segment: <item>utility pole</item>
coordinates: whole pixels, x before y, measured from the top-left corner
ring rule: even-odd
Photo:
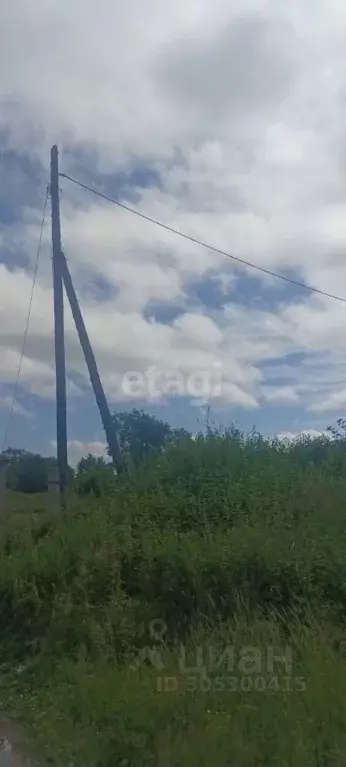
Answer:
[[[7,513],[6,500],[6,486],[7,472],[9,461],[5,454],[0,454],[0,520],[5,518]]]
[[[58,148],[55,144],[51,150],[51,166],[50,187],[52,222],[53,268],[54,308],[55,340],[56,393],[57,452],[59,473],[60,504],[63,511],[66,505],[67,471],[68,467],[67,456],[67,428],[66,405],[66,378],[65,359],[64,324],[63,285],[61,267],[61,240],[60,217],[59,188]]]
[[[99,410],[106,435],[113,463],[116,469],[118,474],[127,473],[127,467],[121,452],[115,428],[99,374],[97,366],[83,318],[70,274],[64,254],[61,252],[60,256],[61,266],[61,273],[82,349],[83,351],[91,382]]]

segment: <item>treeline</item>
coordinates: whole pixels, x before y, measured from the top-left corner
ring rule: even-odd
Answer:
[[[17,449],[9,448],[4,455],[8,459],[9,463],[7,474],[7,487],[12,490],[24,493],[37,493],[46,492],[48,488],[48,477],[51,470],[58,463],[55,457],[47,457],[21,449]],[[72,481],[74,474],[73,470],[69,466],[69,479]]]
[[[196,441],[198,435],[194,437],[186,430],[172,428],[170,424],[146,413],[142,410],[134,410],[115,413],[113,417],[121,449],[131,472],[145,463],[153,456],[159,455],[173,445],[181,441]],[[319,463],[332,460],[343,464],[342,458],[346,441],[346,419],[339,418],[334,426],[328,426],[326,435],[314,439],[303,437],[291,443],[266,440],[254,430],[252,434],[272,447],[284,451],[289,451],[293,457],[297,457],[302,467],[310,463]],[[5,455],[9,461],[7,484],[10,489],[25,493],[39,493],[47,491],[49,470],[57,464],[56,457],[47,457],[24,450],[9,448]],[[99,496],[112,485],[114,478],[114,471],[108,459],[90,454],[81,458],[76,468],[69,467],[68,473],[69,484],[81,495],[89,493]],[[233,426],[226,429],[212,429],[207,423],[201,434],[205,436],[217,433],[231,434],[240,437],[242,433]]]
[[[142,410],[133,409],[129,412],[117,412],[113,417],[121,449],[131,470],[154,454],[161,451],[164,447],[183,437],[192,437],[185,429],[174,429],[166,422],[149,415]],[[9,448],[4,455],[10,461],[7,476],[7,485],[9,489],[24,493],[37,493],[46,492],[48,488],[48,478],[50,470],[57,464],[56,458],[43,456],[26,450]],[[107,485],[109,479],[114,473],[109,461],[102,457],[96,457],[90,454],[82,458],[75,469],[69,466],[68,471],[69,484],[82,494],[90,491],[98,496]]]

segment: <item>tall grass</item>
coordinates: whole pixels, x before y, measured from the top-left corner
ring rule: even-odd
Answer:
[[[247,437],[234,430],[183,441],[138,470],[131,480],[116,481],[100,499],[84,499],[71,504],[68,520],[41,520],[31,514],[14,516],[0,531],[0,620],[4,706],[29,720],[41,743],[56,764],[88,765],[208,765],[216,760],[219,765],[346,765],[346,747],[343,722],[346,714],[345,673],[346,540],[345,535],[346,460],[343,444],[306,440],[292,446],[269,442],[254,433]],[[294,662],[290,674],[277,674],[261,667],[260,673],[235,671],[220,674],[208,665],[190,675],[181,670],[181,652],[194,659],[215,646],[221,651],[231,645],[243,649],[250,645],[264,658],[270,646],[289,647]]]

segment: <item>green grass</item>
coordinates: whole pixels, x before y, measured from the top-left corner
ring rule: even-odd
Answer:
[[[261,652],[261,673],[243,674],[236,659],[236,669],[229,672],[226,666],[217,671],[208,666],[205,674],[184,673],[181,668],[181,653],[176,649],[164,652],[164,667],[160,672],[144,664],[137,670],[107,662],[85,660],[61,660],[52,665],[41,659],[34,674],[30,669],[15,679],[9,673],[4,697],[18,715],[30,723],[43,752],[58,764],[111,767],[119,765],[210,765],[213,759],[222,765],[291,765],[295,767],[310,765],[345,765],[346,666],[344,652],[332,649],[320,630],[295,628],[287,635],[273,622],[254,622],[250,625],[235,620],[218,635],[222,649],[229,643],[240,651],[249,645]],[[274,667],[274,674],[267,671],[266,650],[274,644],[281,653],[287,642],[292,651],[293,671],[288,675],[279,662]],[[191,663],[195,662],[197,646],[205,648],[206,657],[211,638],[206,635],[191,637],[185,647]],[[168,677],[171,689],[173,679],[177,689],[170,692],[160,691]]]
[[[346,539],[345,532],[346,460],[342,446],[310,441],[292,448],[268,444],[255,434],[247,439],[235,432],[182,443],[142,468],[130,481],[117,481],[101,499],[72,500],[67,520],[57,520],[47,514],[16,514],[0,529],[0,603],[2,707],[30,725],[33,736],[53,764],[87,767],[205,765],[337,767],[346,764],[346,629]],[[273,670],[268,664],[272,646],[281,654],[287,646],[293,658],[289,672],[277,663]],[[199,660],[204,670],[186,671],[183,658],[192,666]],[[223,651],[225,665],[216,665]]]
[[[5,501],[5,508],[8,514],[19,514],[38,513],[49,510],[50,499],[48,493],[25,494],[8,489],[6,492]]]

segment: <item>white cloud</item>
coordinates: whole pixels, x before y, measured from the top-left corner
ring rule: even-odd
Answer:
[[[307,437],[311,439],[317,439],[321,437],[329,437],[328,433],[324,431],[319,431],[315,429],[306,429],[299,432],[286,431],[278,434],[277,437],[280,441],[284,441],[293,442],[301,438]]]
[[[299,397],[297,393],[290,387],[284,386],[279,387],[264,387],[262,391],[266,401],[274,404],[295,403],[299,401]]]
[[[186,114],[186,107],[177,109],[182,90],[178,85],[176,94],[169,92],[168,83],[179,76],[180,59],[176,63],[176,55],[179,50],[192,54],[192,62],[187,61],[186,84],[196,90],[193,72],[201,68],[206,74],[213,69],[219,80],[217,102],[219,106],[229,103],[229,88],[225,66],[238,66],[238,61],[226,56],[233,39],[236,44],[239,36],[232,26],[232,21],[243,34],[244,54],[252,57],[249,75],[243,66],[245,95],[252,99],[257,78],[263,95],[267,99],[280,81],[283,39],[276,39],[279,22],[271,24],[257,15],[269,4],[265,2],[239,2],[233,10],[225,0],[219,0],[211,6],[207,1],[186,3],[180,0],[172,4],[165,0],[149,0],[144,6],[139,0],[135,0],[127,10],[119,0],[102,0],[97,10],[92,2],[77,0],[73,5],[67,0],[58,3],[39,0],[32,9],[22,0],[16,0],[15,4],[3,8],[1,14],[1,72],[7,69],[2,81],[5,116],[17,116],[14,140],[24,139],[24,128],[40,130],[36,145],[54,135],[104,146],[112,157],[124,162],[126,153],[167,155],[167,151],[182,135],[187,137],[196,130],[195,116]],[[212,86],[201,92],[202,102],[206,101],[215,89],[215,79]],[[235,72],[231,72],[234,96],[241,93]],[[220,123],[213,99],[210,103],[213,125]],[[266,77],[261,80],[259,73],[262,64],[266,69]],[[167,73],[167,85],[160,87],[163,72]],[[254,24],[260,27],[260,42],[253,29]],[[277,64],[272,73],[270,64]]]
[[[90,454],[96,457],[102,457],[109,461],[107,454],[107,446],[105,442],[95,441],[85,442],[78,440],[72,440],[68,442],[68,456],[70,465],[74,467],[82,457]]]
[[[346,388],[342,388],[341,390],[332,392],[330,394],[326,399],[321,401],[314,405],[311,409],[316,412],[335,411],[343,411],[346,406]]]
[[[107,450],[107,444],[100,441],[84,441],[75,439],[68,441],[68,457],[69,465],[75,467],[83,456],[84,457],[90,454],[96,457],[101,457],[108,461]],[[56,449],[56,440],[51,440],[49,444],[52,448]]]
[[[132,1],[131,7],[114,0],[67,2],[15,0],[0,10],[0,110],[10,146],[47,161],[49,146],[57,140],[62,148],[86,150],[103,174],[146,167],[160,175],[160,187],[132,190],[137,207],[179,229],[276,272],[290,269],[301,279],[338,295],[346,282],[344,213],[346,202],[345,166],[346,105],[344,84],[346,13],[337,0],[283,4],[268,0],[169,2],[165,0]],[[281,284],[257,273],[258,290],[250,289],[246,309],[237,304],[238,273],[232,262],[84,194],[61,181],[63,240],[107,393],[113,400],[121,396],[121,378],[130,370],[144,371],[154,364],[164,371],[181,370],[186,376],[211,367],[215,359],[223,364],[223,400],[234,405],[257,408],[260,403],[295,404],[319,412],[345,408],[345,305],[305,294],[267,310],[257,308],[254,298],[266,286],[285,296]],[[47,228],[21,382],[29,392],[48,397],[54,396],[52,301]],[[0,265],[0,315],[1,381],[10,382],[15,379],[31,281],[25,269],[10,270]],[[1,241],[12,254],[25,250],[32,261],[38,237],[40,211],[27,209],[20,222],[8,223],[2,230]],[[70,393],[80,394],[88,382],[72,319],[67,312],[66,333]],[[208,276],[219,282],[226,306],[217,311],[209,311],[202,303],[192,310],[188,302],[189,282]],[[170,324],[150,321],[145,314],[153,301],[179,306],[183,314]],[[94,277],[101,275],[115,294],[111,299],[92,298]],[[306,356],[298,366],[279,361],[294,351]],[[60,153],[66,172],[73,166],[73,153]]]

